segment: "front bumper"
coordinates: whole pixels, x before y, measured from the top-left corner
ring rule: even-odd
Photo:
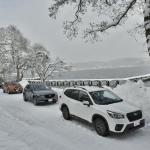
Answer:
[[[135,130],[141,128],[145,126],[145,119],[141,119],[143,120],[140,120],[140,124],[136,126],[135,127],[134,123],[131,123],[127,125],[124,131],[125,132],[132,131],[130,130]]]
[[[56,95],[54,94],[50,94],[48,95],[40,95],[36,96],[35,94],[34,98],[35,96],[38,102],[46,101],[50,99],[55,99]]]
[[[22,93],[23,91],[23,90],[19,88],[20,89],[13,89],[8,92],[15,94],[16,93]]]
[[[118,133],[123,133],[134,130],[141,128],[145,126],[145,119],[140,119],[132,122],[124,123],[123,122],[121,123],[114,124],[114,127],[110,129],[111,132]]]

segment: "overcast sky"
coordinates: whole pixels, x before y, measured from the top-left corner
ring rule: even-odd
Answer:
[[[146,50],[141,43],[138,43],[122,29],[116,30],[116,33],[108,34],[103,42],[99,42],[95,44],[85,43],[81,39],[77,39],[73,41],[69,41],[63,34],[62,23],[63,17],[59,17],[57,21],[50,19],[48,15],[48,5],[49,7],[52,0],[0,0],[0,26],[6,26],[10,24],[16,25],[26,37],[30,39],[34,43],[40,43],[44,45],[50,51],[52,56],[58,56],[62,58],[68,62],[79,62],[96,61],[100,61],[121,58],[129,57],[133,57],[148,58]],[[66,9],[64,14],[68,14]]]

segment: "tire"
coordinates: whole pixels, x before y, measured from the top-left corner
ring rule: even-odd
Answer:
[[[27,101],[27,99],[24,93],[23,95],[23,99],[26,103]]]
[[[109,132],[108,127],[108,126],[105,120],[99,117],[98,116],[95,120],[94,118],[94,126],[96,131],[98,135],[103,136],[104,136],[104,137],[108,135]]]
[[[38,102],[36,98],[35,99],[34,97],[33,102],[36,107],[38,104]]]
[[[10,94],[12,93],[7,89],[7,93]]]
[[[54,103],[57,103],[57,100],[56,99],[52,99],[53,104]]]
[[[62,114],[64,119],[66,120],[70,120],[71,119],[69,109],[68,110],[67,106],[63,106],[62,109]]]

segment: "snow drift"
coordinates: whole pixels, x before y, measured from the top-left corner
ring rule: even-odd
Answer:
[[[116,93],[122,98],[128,102],[133,104],[137,106],[141,109],[143,110],[146,120],[146,122],[150,124],[150,87],[145,87],[144,83],[141,80],[137,82],[133,82],[129,81],[125,84],[123,85],[119,85],[115,88],[112,90]]]

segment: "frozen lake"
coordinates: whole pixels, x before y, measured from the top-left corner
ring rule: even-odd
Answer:
[[[118,78],[124,78],[133,76],[137,76],[146,74],[150,74],[150,66],[140,66],[138,67],[127,67],[113,68],[99,69],[87,70],[71,71],[67,72],[63,72],[59,75],[58,75],[53,79],[95,79]]]

